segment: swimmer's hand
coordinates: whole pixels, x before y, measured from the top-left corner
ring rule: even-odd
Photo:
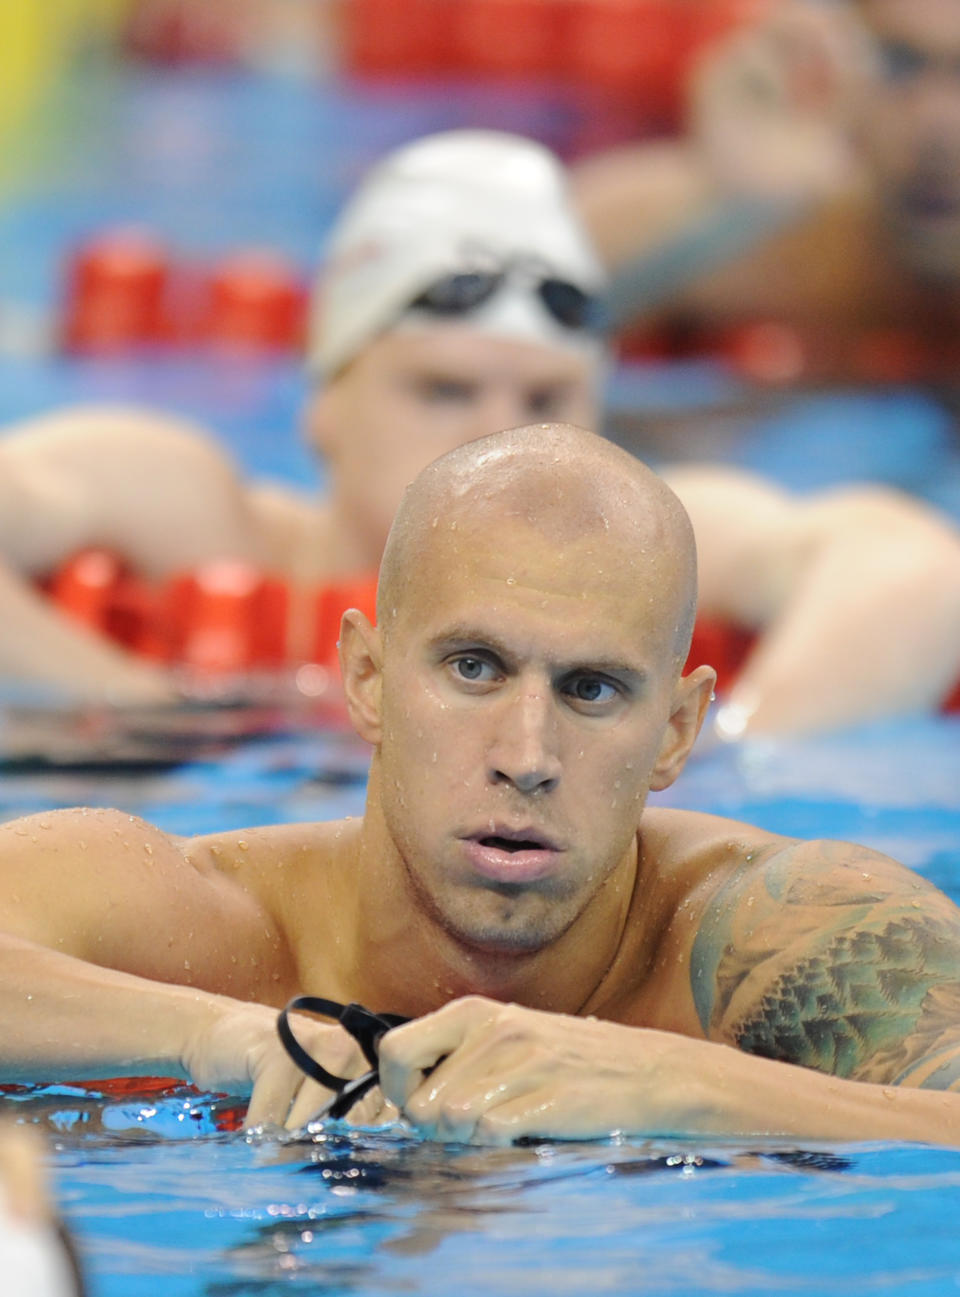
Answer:
[[[380,1042],[379,1066],[382,1090],[412,1125],[429,1138],[475,1144],[506,1144],[522,1139],[597,1139],[619,1133],[657,1137],[681,1135],[834,1139],[903,1139],[960,1144],[960,1095],[888,1084],[866,1083],[751,1054],[730,1046],[671,1032],[556,1014],[472,997],[450,1003],[434,1013],[390,1031]]]
[[[506,1144],[523,1137],[591,1139],[622,1131],[666,1134],[698,1128],[695,1078],[687,1075],[696,1050],[724,1048],[661,1031],[643,1030],[612,1023],[540,1011],[470,996],[388,1033],[380,1042],[380,1072],[383,1091],[420,1133],[438,1140],[482,1144]]]
[[[194,1032],[183,1055],[183,1069],[195,1085],[206,1091],[251,1095],[244,1128],[278,1126],[298,1130],[318,1115],[334,1096],[332,1092],[307,1077],[288,1056],[277,1035],[277,1009],[213,996],[212,1011],[199,1031]],[[290,1019],[298,1038],[308,1052],[333,1074],[351,1079],[368,1071],[370,1066],[356,1042],[340,1027],[299,1015]],[[360,1125],[386,1124],[397,1119],[396,1109],[385,1100],[378,1086],[373,1088],[350,1112],[350,1123]]]
[[[869,48],[857,19],[839,6],[810,5],[809,0],[784,0],[755,23],[743,24],[709,50],[695,69],[690,86],[690,135],[721,189],[734,193],[773,197],[816,198],[830,195],[846,184],[857,163],[849,132],[854,105],[871,84],[872,65]]]

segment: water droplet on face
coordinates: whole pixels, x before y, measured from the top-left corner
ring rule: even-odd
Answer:
[[[512,577],[505,578],[507,586],[515,586],[517,583],[516,578]]]

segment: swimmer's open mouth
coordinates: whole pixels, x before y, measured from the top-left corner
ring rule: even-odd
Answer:
[[[475,841],[479,846],[512,854],[524,852],[555,852],[560,849],[557,843],[531,826],[524,826],[516,828],[501,824],[490,826],[486,832],[481,830],[468,835],[469,839]]]
[[[487,887],[492,883],[495,887],[529,886],[551,876],[560,865],[565,848],[531,825],[515,825],[492,822],[464,837],[466,860],[473,874],[487,880]]]
[[[524,851],[537,851],[550,849],[544,842],[532,839],[515,839],[492,835],[478,839],[481,845],[512,853]]]

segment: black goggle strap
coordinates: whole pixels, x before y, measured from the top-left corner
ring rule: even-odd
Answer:
[[[356,1003],[344,1005],[321,997],[301,996],[293,998],[278,1015],[277,1026],[280,1038],[289,1056],[306,1075],[335,1094],[321,1115],[337,1118],[342,1116],[379,1081],[377,1047],[382,1036],[393,1027],[404,1024],[410,1019],[397,1015],[375,1013]],[[352,1079],[339,1077],[329,1072],[306,1051],[296,1038],[289,1022],[289,1014],[298,1011],[316,1014],[336,1020],[357,1042],[371,1066],[371,1071]]]

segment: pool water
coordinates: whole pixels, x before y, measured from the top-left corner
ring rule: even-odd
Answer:
[[[6,1107],[49,1132],[59,1200],[79,1243],[95,1297],[237,1297],[301,1291],[328,1294],[568,1294],[830,1293],[940,1294],[960,1288],[960,1150],[893,1144],[864,1145],[633,1139],[482,1150],[429,1144],[404,1129],[351,1132],[340,1122],[311,1139],[247,1137],[237,1131],[243,1104],[180,1086],[166,1092],[116,1096],[71,1086],[50,1086],[9,1096]],[[778,832],[857,839],[903,859],[960,901],[960,718],[902,721],[824,738],[702,747],[675,788],[655,800],[745,818]],[[3,782],[0,815],[49,810],[66,802],[114,803],[178,833],[360,813],[364,794],[365,750],[346,734],[287,733],[148,775],[33,772]]]
[[[955,1226],[960,1180],[960,1151],[879,1146],[796,1149],[684,1143],[560,1145],[488,1150],[433,1146],[400,1134],[328,1134],[319,1143],[249,1143],[238,1137],[174,1141],[84,1134],[62,1136],[57,1157],[64,1210],[80,1239],[94,1294],[120,1296],[310,1293],[518,1294],[669,1293],[944,1293],[960,1282]]]

